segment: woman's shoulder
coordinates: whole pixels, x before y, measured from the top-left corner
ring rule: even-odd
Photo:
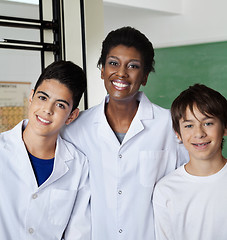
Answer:
[[[77,117],[76,121],[84,121],[89,120],[90,117],[94,118],[95,115],[100,115],[100,112],[104,112],[103,102],[99,104],[91,107],[87,109],[80,112],[78,118]]]

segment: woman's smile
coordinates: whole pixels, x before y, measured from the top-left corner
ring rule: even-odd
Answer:
[[[141,54],[137,49],[133,47],[128,47],[123,45],[119,45],[112,48],[107,56],[105,66],[102,67],[101,76],[104,81],[106,89],[110,97],[110,102],[112,98],[113,99],[120,100],[128,99],[135,96],[139,90],[141,85],[145,85],[148,77],[144,74],[143,61]]]

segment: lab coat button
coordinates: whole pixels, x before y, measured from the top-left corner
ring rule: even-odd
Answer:
[[[32,195],[32,198],[35,199],[39,196],[35,193],[35,194]]]
[[[119,229],[119,233],[122,233],[124,231],[121,229]]]
[[[120,190],[119,189],[118,194],[122,194],[122,191]]]
[[[120,153],[119,158],[122,158],[122,155]]]
[[[30,234],[34,233],[34,229],[33,228],[29,228],[28,230]]]

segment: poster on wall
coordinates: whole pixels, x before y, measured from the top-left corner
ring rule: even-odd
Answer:
[[[6,82],[0,81],[0,132],[2,132],[8,130],[12,128],[23,119],[27,117],[28,101],[29,96],[31,88],[31,83],[29,82]]]

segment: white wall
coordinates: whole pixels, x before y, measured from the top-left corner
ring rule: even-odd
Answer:
[[[142,0],[123,0],[125,1],[119,0],[104,0],[104,3],[107,4],[116,4],[129,7],[133,7],[145,9],[150,9],[158,11],[173,13],[181,13],[182,11],[182,4],[184,0]]]
[[[182,14],[171,14],[139,8],[133,8],[117,5],[108,4],[104,2],[104,30],[106,35],[110,30],[129,25],[134,27],[145,33],[154,45],[154,47],[159,47],[174,46],[219,41],[227,41],[227,29],[226,25],[227,21],[227,13],[226,15],[227,4],[227,0],[219,0],[215,1],[211,0],[182,0]]]
[[[88,85],[87,89],[88,95],[88,107],[91,107],[101,102],[106,93],[103,82],[100,77],[101,73],[97,67],[97,63],[100,56],[101,50],[101,46],[104,36],[104,29],[103,4],[102,0],[84,0],[85,9],[86,41],[87,75]]]

